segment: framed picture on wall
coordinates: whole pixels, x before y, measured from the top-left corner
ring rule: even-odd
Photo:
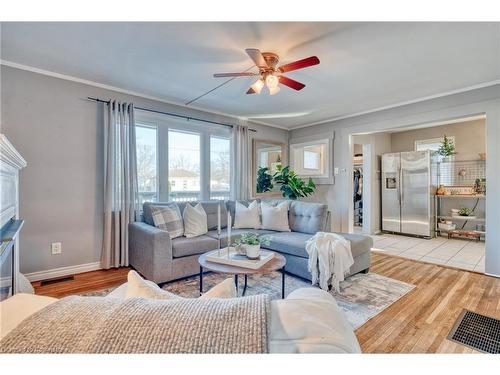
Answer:
[[[330,179],[331,175],[331,154],[331,142],[330,138],[326,138],[317,140],[290,144],[290,164],[292,169],[301,177],[310,177],[315,179]],[[322,180],[317,181],[322,184]]]

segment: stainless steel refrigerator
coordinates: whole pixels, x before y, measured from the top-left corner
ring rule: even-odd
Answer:
[[[391,153],[382,155],[382,231],[391,232],[427,237],[431,237],[433,233],[432,226],[432,212],[431,195],[432,191],[431,180],[431,157],[429,151],[416,151],[412,152]]]

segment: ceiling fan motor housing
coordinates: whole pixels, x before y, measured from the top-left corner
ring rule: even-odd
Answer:
[[[262,68],[263,71],[269,71],[273,72],[275,69],[279,61],[279,57],[277,54],[269,52],[262,52],[262,55],[267,64],[269,68]]]

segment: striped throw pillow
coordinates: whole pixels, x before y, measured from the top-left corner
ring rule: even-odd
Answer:
[[[151,212],[154,224],[159,229],[167,231],[172,239],[184,235],[184,230],[183,221],[177,204],[173,204],[166,206],[151,206]]]

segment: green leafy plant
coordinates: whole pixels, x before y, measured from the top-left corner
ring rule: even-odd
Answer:
[[[306,197],[310,195],[316,190],[316,186],[310,177],[307,183],[302,179],[292,170],[290,170],[289,166],[283,167],[281,165],[277,167],[277,171],[273,177],[273,181],[278,184],[280,184],[280,189],[282,196],[286,198],[295,200],[301,197]]]
[[[456,154],[455,149],[455,147],[453,141],[449,139],[445,134],[442,142],[438,150],[437,149],[437,154],[442,156],[445,157],[451,156]]]
[[[272,181],[273,177],[269,172],[269,168],[265,167],[259,167],[257,174],[257,185],[256,187],[257,193],[263,193],[269,191],[271,191],[273,187]]]
[[[473,214],[473,210],[469,208],[465,207],[463,207],[459,209],[458,214],[460,216],[471,216]]]
[[[249,245],[269,245],[271,241],[272,237],[268,235],[260,235],[252,233],[243,233],[237,240],[236,239],[232,245],[232,246]]]

